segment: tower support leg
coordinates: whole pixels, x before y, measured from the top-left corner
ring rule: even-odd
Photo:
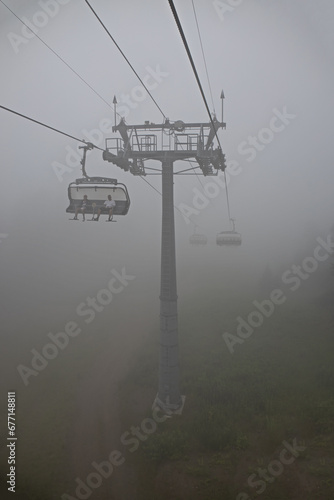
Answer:
[[[174,209],[173,182],[173,161],[165,161],[162,165],[162,228],[161,251],[161,276],[160,299],[160,348],[159,371],[159,386],[158,393],[155,403],[167,413],[180,412],[184,402],[184,397],[181,397],[179,389],[178,333],[177,296],[176,271],[175,240]]]

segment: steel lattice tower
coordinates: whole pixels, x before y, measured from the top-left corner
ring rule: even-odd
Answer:
[[[174,172],[174,162],[178,160],[185,160],[194,159],[204,175],[217,175],[219,170],[224,171],[226,167],[225,162],[225,157],[220,147],[213,149],[213,141],[217,131],[220,127],[225,128],[225,123],[217,121],[214,116],[211,123],[186,123],[179,121],[172,123],[167,119],[163,124],[154,124],[147,122],[142,125],[127,125],[123,119],[113,127],[113,132],[120,132],[121,138],[106,139],[106,149],[103,154],[104,160],[111,162],[134,175],[146,176],[145,160],[155,160],[161,162],[162,190],[162,213],[161,258],[160,308],[160,345],[158,393],[154,403],[168,413],[179,412],[182,408],[184,401],[179,388],[178,327],[176,264],[175,245],[174,202],[174,176],[183,172]]]

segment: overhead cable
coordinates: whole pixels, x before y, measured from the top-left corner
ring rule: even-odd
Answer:
[[[220,148],[222,149],[221,146],[214,122],[213,121],[211,114],[203,89],[202,85],[200,81],[196,67],[189,47],[186,38],[179,18],[176,10],[174,4],[173,0],[168,0],[171,9],[176,23],[181,37],[188,56],[190,62],[197,82],[209,117],[211,123]]]
[[[205,67],[208,84],[212,103],[213,110],[216,115],[211,85],[207,66],[202,40],[198,21],[195,7],[194,0],[192,0],[192,3],[197,29],[199,37],[202,54]]]
[[[78,78],[98,96],[108,107],[115,111],[114,107],[89,84],[80,74],[76,71],[52,48],[36,33],[18,16],[16,15],[14,11],[9,8],[2,0],[0,1],[15,17],[45,45],[53,54],[75,74]],[[116,112],[118,116],[122,116]]]
[[[74,140],[80,142],[85,143],[87,142],[82,139],[80,139],[72,135],[55,128],[48,125],[42,122],[27,116],[7,107],[0,105],[0,108],[23,118],[38,124],[44,127],[63,135],[68,137]],[[103,151],[103,149],[93,144],[93,147],[102,151]]]
[[[99,22],[106,32],[117,48],[130,67],[145,89],[150,97],[157,107],[165,119],[166,119],[166,117],[162,110],[143,81],[129,60],[107,28],[104,24],[101,19],[93,8],[88,0],[85,0],[86,3]]]

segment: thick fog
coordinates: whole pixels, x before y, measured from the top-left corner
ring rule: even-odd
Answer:
[[[190,222],[176,209],[176,222],[179,289],[188,294],[186,284],[195,269],[219,271],[223,280],[233,287],[253,286],[267,264],[277,268],[292,261],[305,244],[306,235],[317,237],[328,233],[333,220],[331,140],[333,100],[333,58],[330,17],[331,3],[323,1],[317,9],[312,1],[290,2],[251,1],[227,10],[219,3],[197,2],[197,12],[217,116],[221,118],[221,90],[225,92],[224,117],[228,128],[219,134],[228,162],[234,169],[228,185],[232,214],[243,237],[243,246],[235,252],[214,247],[216,233],[229,227],[225,191],[222,187],[198,209],[196,197],[213,178],[175,177],[175,206],[191,209]],[[0,218],[2,283],[3,333],[19,339],[33,334],[31,327],[41,316],[57,318],[62,306],[65,312],[84,295],[100,286],[110,269],[123,267],[138,278],[137,286],[147,297],[147,304],[158,295],[161,221],[161,196],[143,181],[102,160],[102,152],[96,149],[87,156],[87,170],[90,175],[107,175],[127,184],[131,199],[130,213],[111,226],[70,222],[65,210],[68,204],[67,185],[81,175],[77,142],[1,109],[2,124],[1,213]],[[97,130],[104,119],[114,120],[114,112],[47,47],[1,5],[1,104],[76,137],[97,142],[104,149],[104,139],[111,135]],[[98,2],[95,8],[142,78],[151,72],[156,83],[151,93],[170,120],[207,122],[208,118],[197,85],[167,2]],[[27,23],[35,19],[44,25],[36,33],[110,104],[117,95],[119,111],[125,114],[127,123],[161,122],[163,118],[148,95],[136,101],[131,96],[140,83],[84,2],[71,1],[59,6],[56,16],[32,17],[40,10],[36,1],[22,7],[21,2],[12,2],[10,8]],[[180,1],[177,7],[210,107],[212,106],[191,2]],[[189,247],[188,238],[195,226],[210,239],[208,246],[199,250]],[[269,127],[277,113],[286,117],[274,121],[277,131],[261,134],[261,130]],[[161,191],[161,177],[146,177],[157,190]],[[249,145],[250,137],[258,139],[256,145]],[[152,316],[158,312],[149,307]]]
[[[321,236],[332,220],[333,199],[332,195],[333,171],[330,159],[332,106],[333,58],[327,9],[331,3],[322,1],[323,11],[311,2],[300,1],[279,3],[254,1],[226,10],[217,3],[197,2],[198,16],[217,115],[220,120],[221,110],[220,92],[225,91],[224,117],[228,127],[220,136],[227,159],[239,163],[238,175],[232,177],[229,187],[232,212],[245,243],[238,257],[249,266],[255,261],[293,255],[307,227],[312,225],[316,234]],[[126,257],[134,271],[144,260],[148,273],[159,260],[161,198],[144,182],[103,161],[101,151],[94,150],[88,157],[87,171],[91,174],[112,176],[127,184],[132,201],[129,216],[120,219],[116,227],[79,226],[69,222],[65,210],[67,202],[67,184],[80,176],[80,166],[72,167],[78,143],[2,110],[2,160],[1,233],[9,234],[0,247],[6,298],[16,309],[19,302],[46,300],[55,300],[97,277],[99,271]],[[114,120],[112,111],[37,38],[28,39],[22,35],[22,25],[2,4],[1,9],[2,104],[79,138],[96,128],[104,117]],[[167,3],[153,1],[142,4],[130,1],[97,4],[96,9],[142,78],[147,74],[147,67],[160,70],[164,75],[152,93],[170,120],[208,121],[204,105]],[[120,104],[140,83],[86,5],[76,2],[64,3],[57,14],[36,33],[108,102],[116,95]],[[216,233],[228,224],[225,194],[221,188],[219,195],[205,208],[190,218],[213,242]],[[209,94],[193,12],[189,2],[179,2],[178,9],[209,102]],[[275,109],[293,116],[267,145],[260,142],[261,152],[246,144],[249,136],[255,136],[271,122]],[[161,122],[162,116],[148,96],[140,102],[132,100],[133,109],[127,108],[126,123]],[[194,188],[203,190],[197,177],[176,177],[175,186],[175,205],[193,206]],[[177,241],[180,266],[192,256],[186,242],[193,227],[176,211]],[[20,2],[12,2],[10,6],[18,16],[31,21],[39,2],[23,7]],[[159,191],[161,178],[147,177]],[[221,251],[218,258],[223,266],[225,257]],[[55,162],[68,167],[63,173]],[[212,180],[200,178],[203,184]]]
[[[197,289],[209,290],[220,283],[226,294],[236,296],[252,289],[256,298],[258,284],[267,266],[279,273],[308,255],[317,237],[327,237],[334,222],[332,139],[334,63],[333,34],[333,6],[331,0],[299,0],[287,1],[249,0],[233,7],[227,2],[195,0],[196,8],[217,117],[221,121],[221,90],[225,93],[224,112],[225,129],[218,132],[228,164],[227,172],[231,214],[244,241],[240,248],[218,248],[215,243],[217,233],[229,228],[225,189],[221,185],[212,197],[205,195],[205,185],[217,182],[212,177],[176,176],[174,183],[178,291],[181,305]],[[109,318],[125,330],[131,326],[143,334],[151,323],[158,325],[159,309],[161,218],[161,196],[142,180],[103,160],[102,151],[95,149],[87,155],[87,174],[112,177],[127,185],[131,200],[129,215],[117,217],[117,224],[69,221],[67,186],[82,174],[78,162],[82,153],[76,141],[0,109],[1,130],[0,145],[1,152],[0,241],[2,331],[2,368],[11,387],[22,387],[16,364],[29,362],[31,349],[50,331],[60,330],[66,320],[74,320],[77,305],[107,285],[112,269],[135,277],[113,303]],[[97,143],[103,150],[105,138],[117,135],[101,131],[101,122],[109,119],[109,130],[114,123],[113,98],[117,97],[119,110],[129,124],[162,123],[163,117],[151,99],[138,91],[139,81],[85,3],[77,0],[59,1],[56,14],[43,16],[37,35],[79,74],[81,79],[35,36],[1,3],[0,8],[1,105],[81,139]],[[152,94],[170,121],[208,122],[208,116],[177,28],[167,1],[148,0],[144,2],[95,0],[92,5],[141,77],[151,76]],[[209,105],[213,111],[191,0],[177,0],[176,5]],[[23,20],[31,23],[42,2],[7,1],[8,6]],[[195,228],[208,237],[208,246],[201,248],[192,248],[188,241]],[[147,176],[146,180],[161,192],[161,176]],[[190,167],[186,162],[175,163],[175,170]],[[201,208],[198,204],[198,193],[204,194]],[[82,79],[109,103],[110,108]],[[191,221],[182,215],[186,207]]]

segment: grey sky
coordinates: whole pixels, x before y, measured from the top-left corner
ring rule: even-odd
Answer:
[[[331,159],[331,139],[333,100],[333,50],[330,44],[333,21],[331,2],[323,0],[315,4],[310,0],[282,2],[248,1],[219,17],[212,1],[196,0],[196,5],[217,114],[220,119],[220,91],[225,90],[225,119],[228,128],[220,136],[227,159],[237,161],[243,173],[233,178],[229,186],[232,212],[243,235],[244,245],[236,256],[224,254],[213,246],[215,235],[228,224],[224,191],[193,220],[209,237],[212,244],[207,249],[213,266],[234,261],[235,269],[252,268],[259,271],[268,260],[292,259],[302,241],[306,227],[313,226],[316,237],[326,231],[333,219],[333,187],[334,175]],[[125,266],[134,272],[145,268],[158,283],[160,234],[160,197],[141,180],[103,162],[100,151],[95,151],[88,157],[88,173],[108,175],[127,183],[132,201],[129,216],[120,219],[111,232],[109,227],[76,226],[67,220],[67,184],[81,175],[79,167],[64,175],[60,183],[53,169],[54,161],[65,164],[66,146],[76,150],[76,142],[0,110],[2,165],[0,232],[10,235],[0,246],[1,269],[8,288],[2,290],[8,308],[31,301],[33,310],[37,311],[41,300],[45,302],[67,299],[101,283],[106,269]],[[8,37],[11,32],[21,36],[22,25],[0,3],[2,76],[0,82],[1,104],[81,138],[84,130],[96,129],[103,118],[113,119],[113,112],[36,38],[18,45],[16,54]],[[140,75],[145,78],[149,68],[167,73],[152,92],[165,114],[172,120],[207,121],[207,115],[168,4],[163,0],[109,2],[96,0],[92,4]],[[139,82],[83,1],[70,0],[37,33],[110,103],[115,95],[121,104],[123,94],[130,94]],[[268,125],[275,109],[281,111],[285,108],[296,118],[251,160],[237,148]],[[210,98],[191,3],[187,0],[175,2],[210,105]],[[126,122],[161,121],[160,113],[148,97],[130,110]],[[177,177],[175,184],[175,205],[182,203],[192,206],[193,188],[202,189],[196,177]],[[191,258],[188,241],[192,228],[176,212],[179,265]],[[38,2],[6,1],[19,17],[31,20],[41,8]],[[160,190],[160,177],[147,179]],[[201,177],[202,184],[212,181]]]

